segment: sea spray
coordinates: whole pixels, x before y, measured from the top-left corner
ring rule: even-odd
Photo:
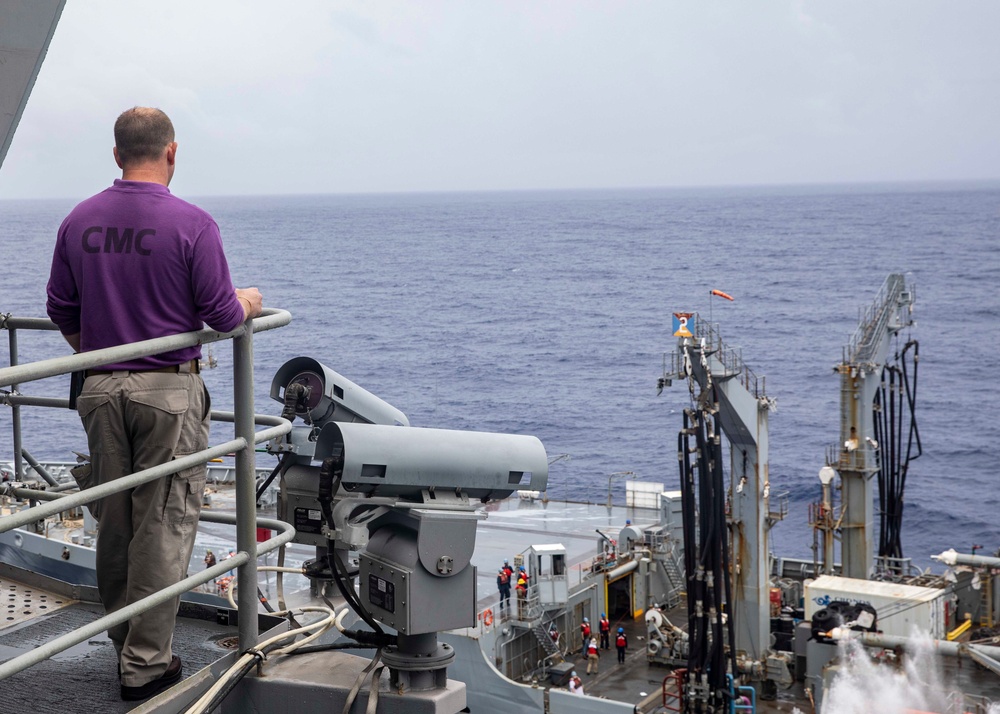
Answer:
[[[822,709],[823,714],[905,714],[912,711],[933,712],[949,712],[956,698],[961,702],[961,694],[944,682],[938,657],[927,634],[921,633],[914,636],[905,652],[895,657],[889,654],[884,658],[875,658],[857,640],[842,640],[838,646],[841,666],[825,693]],[[994,705],[988,710],[988,714],[1000,714],[1000,706]]]

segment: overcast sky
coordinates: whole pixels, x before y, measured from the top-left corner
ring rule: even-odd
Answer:
[[[826,0],[599,2],[383,2],[175,0],[168,2],[69,0],[0,175],[0,198],[81,197],[99,190],[118,174],[111,155],[113,121],[123,109],[137,104],[159,106],[173,118],[180,146],[173,190],[184,195],[369,192],[991,179],[1000,177],[1000,1]]]

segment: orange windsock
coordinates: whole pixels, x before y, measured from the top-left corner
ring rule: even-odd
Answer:
[[[730,295],[722,291],[718,290],[712,290],[710,294],[716,296],[723,298],[730,301],[734,301],[734,298]]]

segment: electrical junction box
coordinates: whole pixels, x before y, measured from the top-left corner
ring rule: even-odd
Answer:
[[[451,578],[435,577],[419,568],[415,570],[367,552],[360,556],[359,590],[370,611],[378,620],[406,636],[474,626],[476,622],[475,604],[476,600],[476,567],[470,566]]]
[[[359,591],[361,598],[375,618],[405,635],[417,635],[475,626],[477,594],[476,567],[471,564],[477,521],[483,517],[473,512],[451,512],[440,510],[409,509],[405,512],[389,513],[383,521],[371,524],[371,535],[367,545],[359,557]]]
[[[318,499],[318,469],[296,465],[290,468],[282,478],[277,511],[277,518],[294,526],[296,532],[292,542],[317,546],[327,546],[327,540],[321,531],[324,523]]]

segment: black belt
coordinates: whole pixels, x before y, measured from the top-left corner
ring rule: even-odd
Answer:
[[[134,373],[200,373],[200,361],[196,358],[183,363],[159,368],[124,370],[102,370],[98,369],[90,370],[86,370],[85,375],[87,377],[102,375],[109,375],[117,372]]]

